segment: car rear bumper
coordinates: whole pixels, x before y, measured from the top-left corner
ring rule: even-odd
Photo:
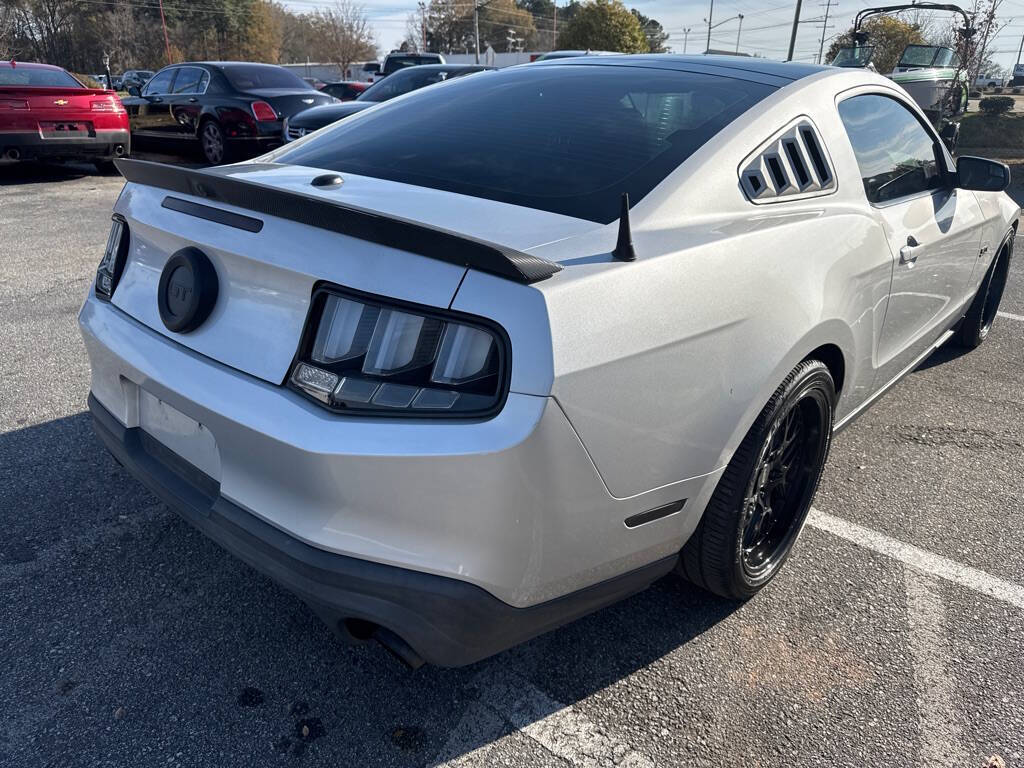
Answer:
[[[259,519],[221,495],[218,482],[178,458],[139,428],[126,428],[91,394],[88,400],[96,433],[115,458],[175,512],[231,553],[299,596],[335,631],[353,636],[353,625],[367,630],[381,626],[401,639],[397,645],[386,636],[374,635],[407,661],[421,660],[441,666],[459,666],[477,661],[564,624],[643,589],[672,569],[676,558],[671,556],[567,595],[526,608],[515,608],[468,582],[323,551],[301,541]],[[414,654],[400,652],[406,643]]]
[[[130,132],[126,130],[109,130],[97,129],[79,136],[61,137],[45,136],[39,131],[0,132],[0,162],[9,162],[21,160],[45,160],[68,159],[108,160],[130,154]]]

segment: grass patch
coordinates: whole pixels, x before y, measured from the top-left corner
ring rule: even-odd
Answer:
[[[959,146],[966,148],[1018,148],[1024,156],[1024,114],[1014,114],[995,116],[977,113],[962,116],[960,123],[961,128],[959,142]]]

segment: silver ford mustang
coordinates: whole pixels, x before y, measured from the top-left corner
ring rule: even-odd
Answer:
[[[1010,179],[1005,165],[969,156],[954,162],[905,91],[870,72],[726,57],[617,56],[562,59],[457,79],[384,103],[249,163],[196,171],[135,161],[118,163],[127,183],[116,205],[108,245],[79,318],[92,366],[91,408],[98,435],[118,460],[177,512],[237,556],[292,590],[344,638],[376,639],[411,665],[471,663],[637,591],[672,571],[728,599],[749,599],[778,573],[802,528],[834,435],[943,342],[977,347],[991,329],[1007,274],[1020,209],[1003,193]]]

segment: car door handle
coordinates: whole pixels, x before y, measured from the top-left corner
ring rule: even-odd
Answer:
[[[914,237],[908,237],[907,242],[900,250],[900,264],[912,265],[917,262],[918,254],[917,252],[919,244]]]
[[[188,99],[189,103],[197,103],[198,101],[199,100],[195,97],[191,97]]]

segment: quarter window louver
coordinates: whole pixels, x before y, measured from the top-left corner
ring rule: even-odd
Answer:
[[[740,167],[741,187],[749,200],[757,204],[799,199],[828,194],[835,190],[836,185],[827,154],[816,130],[808,117],[800,117],[779,131],[749,156]]]

